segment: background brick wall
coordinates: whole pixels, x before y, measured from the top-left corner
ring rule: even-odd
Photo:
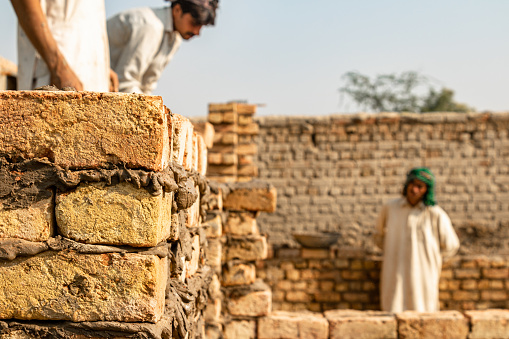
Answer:
[[[509,254],[509,140],[508,135],[509,113],[437,113],[415,114],[380,113],[374,114],[338,115],[323,117],[258,117],[259,129],[257,163],[261,179],[274,185],[278,191],[277,209],[275,213],[261,215],[258,219],[261,230],[269,235],[269,242],[275,246],[298,246],[291,235],[296,230],[339,232],[341,236],[337,244],[341,248],[353,248],[376,254],[372,239],[375,220],[382,203],[399,196],[407,171],[416,166],[429,166],[437,178],[437,201],[450,216],[461,241],[460,254]]]
[[[275,251],[273,258],[258,263],[257,275],[264,279],[272,289],[273,309],[287,311],[309,310],[319,312],[336,309],[379,310],[379,282],[381,263],[381,257],[365,255],[361,251],[346,253],[340,249],[299,249],[281,248]],[[509,258],[497,256],[457,256],[444,262],[439,288],[440,309],[445,310],[465,310],[499,308],[509,308]]]

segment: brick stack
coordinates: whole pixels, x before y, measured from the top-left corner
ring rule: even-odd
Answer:
[[[219,338],[222,330],[224,338],[256,338],[256,318],[266,315],[271,311],[271,302],[272,298],[270,288],[260,280],[256,280],[256,269],[255,262],[267,258],[267,238],[260,234],[256,222],[256,217],[260,211],[273,212],[276,204],[276,192],[273,187],[256,181],[247,183],[223,184],[216,189],[217,195],[216,201],[221,200],[220,204],[216,204],[216,211],[210,212],[206,223],[209,227],[209,246],[207,256],[211,260],[209,264],[217,270],[217,281],[209,291],[211,297],[207,307],[206,318],[208,327],[207,331],[209,338]]]
[[[197,150],[202,142],[187,119],[171,113],[157,96],[86,92],[0,91],[0,281],[0,328],[0,338],[89,337],[192,338],[203,334],[202,310],[206,303],[206,288],[210,279],[210,269],[206,266],[203,249],[206,239],[200,223],[200,200],[209,190],[204,178],[198,171],[205,161]]]
[[[225,104],[209,104],[209,110],[208,121],[214,126],[215,130],[214,144],[209,153],[208,168],[209,178],[221,182],[249,181],[253,178],[258,176],[258,169],[254,162],[254,157],[257,153],[257,147],[253,138],[258,134],[258,126],[253,120],[253,116],[256,112],[256,105],[252,105],[240,103],[229,103]]]
[[[0,90],[15,90],[16,86],[17,66],[12,62],[0,56]]]

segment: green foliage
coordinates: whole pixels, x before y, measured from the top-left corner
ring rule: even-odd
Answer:
[[[475,110],[465,105],[457,103],[453,100],[454,92],[449,89],[443,88],[438,91],[430,84],[427,78],[414,71],[404,72],[399,75],[393,74],[379,75],[373,80],[366,76],[357,72],[348,72],[341,77],[345,80],[345,84],[339,91],[350,96],[355,103],[359,105],[362,109],[371,110],[378,112],[386,111],[405,112],[435,112],[439,111],[460,112],[465,112]]]

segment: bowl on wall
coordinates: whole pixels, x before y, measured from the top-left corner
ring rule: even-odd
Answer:
[[[301,246],[309,248],[327,248],[336,243],[340,236],[340,234],[331,232],[321,232],[305,231],[300,232],[295,232],[291,234],[294,238]]]

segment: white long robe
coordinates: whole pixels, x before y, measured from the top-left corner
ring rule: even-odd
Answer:
[[[109,91],[109,53],[106,26],[106,18],[104,0],[41,0],[41,7],[47,18],[48,25],[60,50],[75,73],[83,84],[84,90],[104,92]],[[18,89],[27,90],[50,84],[50,74],[48,68],[31,43],[21,27],[18,27]]]
[[[450,219],[443,209],[438,206],[425,206],[422,202],[412,207],[403,196],[384,205],[378,219],[377,226],[378,243],[384,250],[381,278],[381,302],[382,310],[395,313],[410,310],[422,312],[439,311],[439,281],[442,265],[442,258],[454,255],[459,248],[459,240],[452,226]]]

